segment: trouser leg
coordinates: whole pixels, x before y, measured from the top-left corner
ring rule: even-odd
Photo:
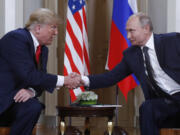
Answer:
[[[140,115],[140,127],[141,135],[158,135],[158,130],[156,125],[156,121],[155,121],[153,109],[152,105],[149,101],[145,101],[141,106],[139,111]]]
[[[14,115],[14,119],[11,128],[10,135],[31,135],[32,133],[32,131],[39,118],[41,112],[44,107],[37,99],[32,98],[27,101],[23,103],[15,103],[15,104],[12,109],[13,115]]]
[[[139,112],[140,110],[140,125],[141,135],[159,135],[159,132],[160,126],[161,128],[164,123],[162,122],[164,121],[168,118],[176,114],[180,111],[179,106],[173,102],[165,102],[167,101],[163,98],[159,98],[159,99],[146,100],[141,106]]]

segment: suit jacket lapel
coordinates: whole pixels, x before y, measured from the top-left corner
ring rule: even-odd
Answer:
[[[155,34],[154,37],[154,44],[157,57],[159,63],[162,69],[164,66],[163,67],[164,64],[164,59],[163,61],[164,57],[163,48],[163,44],[159,36]]]
[[[142,65],[144,66],[138,66],[141,68],[140,71],[145,71],[145,69],[144,64],[142,63],[144,63],[142,51],[140,47],[137,47],[137,51],[135,52],[138,53],[134,55],[133,58],[136,58],[137,65]],[[140,56],[137,58],[135,57]]]
[[[48,57],[48,50],[46,46],[42,46],[41,54],[40,58],[41,70],[46,72],[47,61]]]
[[[35,59],[34,55],[35,57],[35,53],[34,49],[35,51],[33,40],[29,31],[25,28],[23,29],[25,30],[27,34],[28,44],[29,42],[30,51],[33,58],[34,56],[34,61]]]

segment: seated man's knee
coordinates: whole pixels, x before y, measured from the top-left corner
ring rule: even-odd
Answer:
[[[39,113],[44,109],[44,105],[41,103],[36,99],[33,98],[28,101],[27,102],[29,103],[27,103],[29,107],[28,108],[30,109],[27,109],[33,113]]]
[[[146,101],[144,101],[141,105],[139,109],[140,116],[142,113],[148,113],[154,111],[152,109],[152,105],[150,101],[148,100]]]

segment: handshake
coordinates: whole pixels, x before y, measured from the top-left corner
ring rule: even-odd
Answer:
[[[67,76],[64,77],[64,86],[70,89],[74,89],[78,87],[83,86],[85,85],[82,79],[80,74],[73,72],[71,73]]]

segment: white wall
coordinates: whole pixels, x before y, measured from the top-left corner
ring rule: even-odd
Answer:
[[[154,32],[157,33],[175,32],[180,32],[180,0],[151,0],[149,1],[148,2],[148,14],[151,18],[153,23],[154,28]]]
[[[176,0],[176,9],[175,7],[176,13],[176,31],[179,32],[180,32],[180,0]],[[169,1],[170,1],[171,0],[169,0]]]
[[[151,18],[154,28],[154,32],[157,33],[163,33],[167,32],[167,0],[149,0],[148,3],[148,14]]]
[[[167,16],[168,16],[167,21],[168,25],[167,26],[167,32],[180,32],[180,14],[179,16],[180,12],[180,1],[178,0],[168,0],[168,4],[167,9],[168,13]]]
[[[5,33],[10,31],[10,30],[14,29],[16,24],[15,25],[16,20],[15,22],[16,17],[15,19],[16,9],[15,0],[10,1],[12,0],[5,0]]]
[[[23,4],[24,3],[23,0],[16,0],[15,5],[15,12],[16,10],[15,15],[15,28],[22,27],[23,27],[23,16],[24,12],[22,11],[24,11]]]
[[[176,18],[176,0],[167,0],[167,6],[168,4],[167,11],[167,17],[168,15],[167,20],[167,32],[171,32],[176,31],[176,20],[175,22]]]
[[[13,0],[1,0],[2,6],[3,6],[1,10],[1,16],[3,19],[2,18],[3,24],[2,22],[0,27],[3,27],[4,28],[1,34],[3,35],[8,32],[16,28],[21,27],[22,27],[22,21],[23,15],[22,17],[23,11],[23,0],[17,0],[19,1]]]
[[[6,7],[4,6],[5,4],[4,0],[0,0],[0,39],[3,35],[5,30],[4,27],[4,23],[5,15],[4,17],[5,11],[4,9]]]
[[[25,24],[27,21],[29,17],[29,16],[32,12],[33,11],[39,8],[43,7],[43,0],[24,0],[23,6],[24,10],[23,13],[24,11],[23,18],[23,23]]]

